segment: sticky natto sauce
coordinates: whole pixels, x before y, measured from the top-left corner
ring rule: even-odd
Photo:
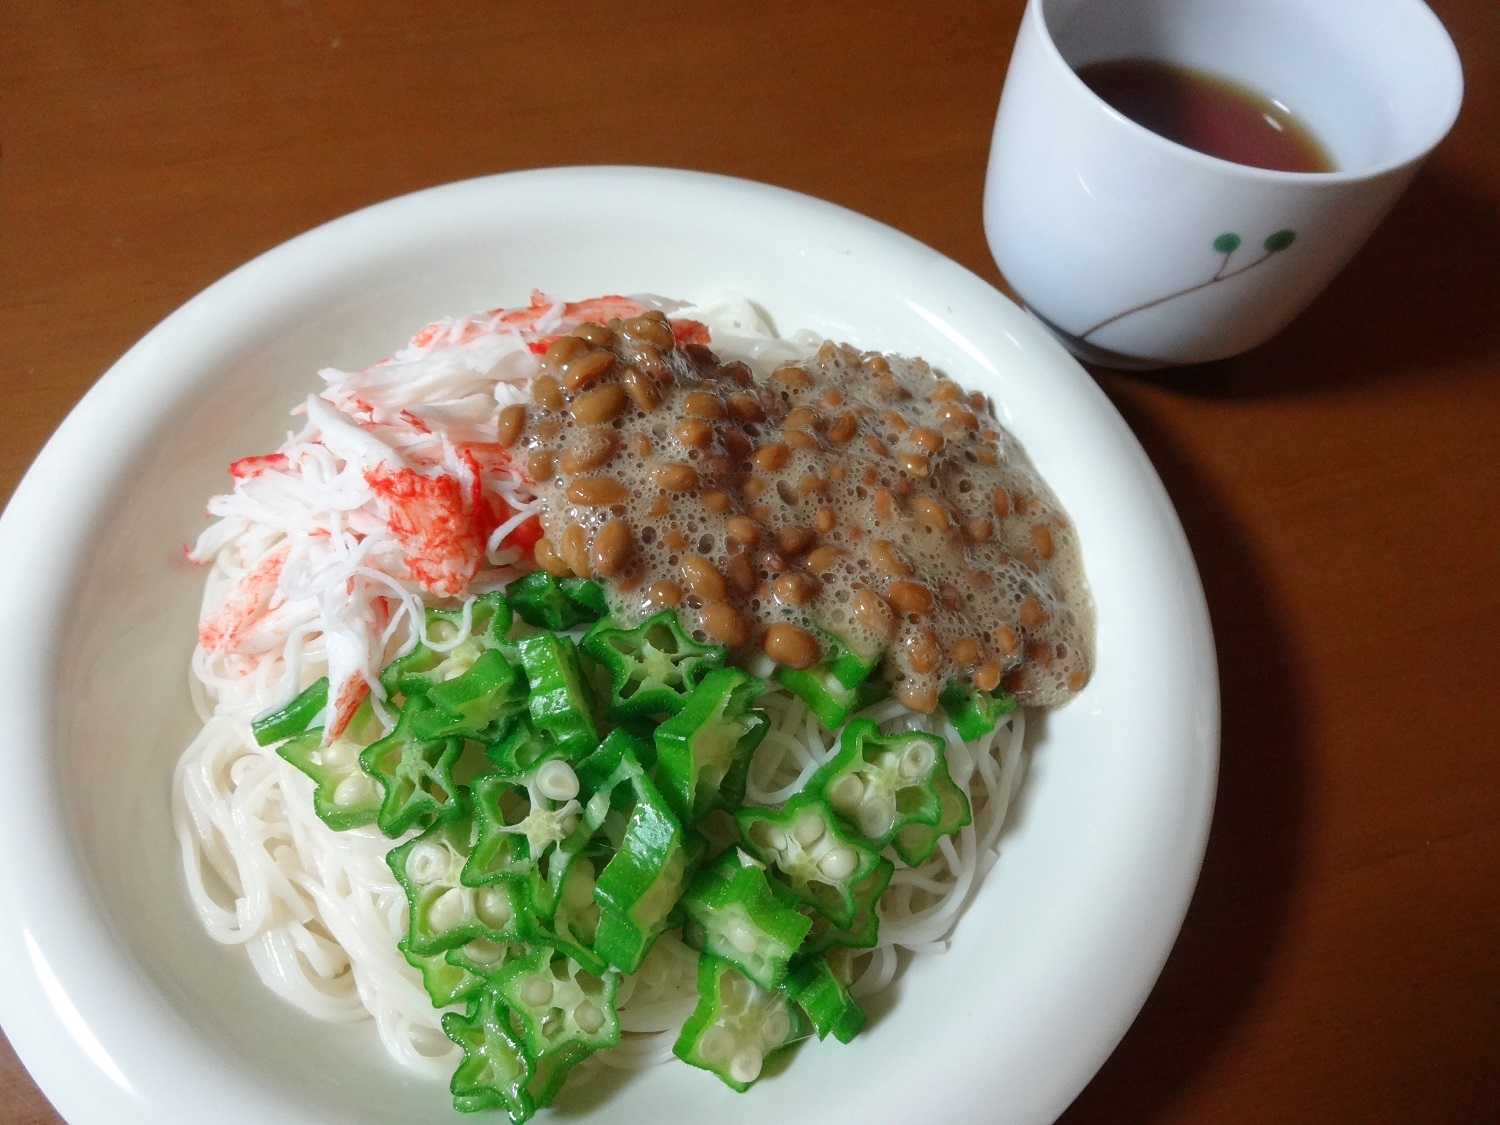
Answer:
[[[831,635],[865,658],[879,655],[895,696],[916,712],[932,711],[943,684],[957,679],[990,691],[1003,686],[1028,705],[1060,704],[1084,685],[1090,672],[1093,617],[1074,528],[1015,440],[998,425],[986,399],[936,374],[925,361],[824,343],[814,356],[763,375],[740,362],[721,363],[707,346],[680,343],[665,315],[654,313],[605,325],[585,324],[549,344],[529,405],[508,406],[500,415],[500,438],[537,485],[545,537],[535,548],[539,566],[603,580],[615,616],[629,625],[666,606],[676,609],[689,632],[740,649],[758,645],[775,660],[799,669],[817,663]]]

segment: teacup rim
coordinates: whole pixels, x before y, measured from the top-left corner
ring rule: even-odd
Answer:
[[[1252,181],[1308,186],[1341,186],[1371,181],[1422,163],[1450,133],[1461,111],[1465,84],[1461,58],[1443,22],[1423,0],[1386,0],[1420,10],[1415,18],[1429,20],[1439,36],[1441,60],[1451,81],[1451,100],[1439,117],[1439,126],[1403,155],[1368,167],[1312,172],[1284,171],[1239,163],[1199,151],[1163,136],[1129,118],[1094,92],[1063,56],[1046,21],[1045,8],[1049,0],[1029,0],[1022,20],[1034,21],[1050,63],[1062,69],[1075,88],[1107,116],[1150,143],[1208,170],[1241,175]]]

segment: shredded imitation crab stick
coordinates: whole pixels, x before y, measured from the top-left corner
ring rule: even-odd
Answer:
[[[523,400],[547,343],[581,323],[642,315],[649,306],[628,297],[608,296],[568,304],[535,292],[525,308],[503,309],[428,325],[394,356],[359,371],[323,370],[324,390],[298,407],[307,423],[272,453],[241,458],[230,465],[234,491],[212,498],[208,514],[218,518],[188,554],[204,564],[229,551],[226,570],[243,575],[201,616],[197,662],[209,682],[251,675],[267,659],[283,660],[287,678],[297,672],[289,631],[326,663],[333,703],[325,738],[339,735],[368,693],[383,701],[377,672],[398,646],[422,631],[422,601],[496,588],[531,566],[530,552],[540,534],[531,482],[496,441],[499,407]],[[684,343],[708,343],[705,326],[685,319],[674,323],[674,333]]]
[[[289,550],[289,542],[283,541],[264,556],[259,563],[234,586],[228,598],[212,613],[204,617],[199,626],[199,643],[205,650],[226,651],[233,648],[246,627],[264,615],[272,600]]]

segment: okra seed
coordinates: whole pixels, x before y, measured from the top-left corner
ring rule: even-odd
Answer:
[[[738,918],[731,918],[725,927],[724,936],[733,947],[742,954],[749,954],[755,951],[757,944],[755,932],[742,920]]]
[[[573,769],[563,760],[554,759],[543,764],[538,770],[536,778],[537,791],[543,796],[554,801],[569,801],[579,794],[579,781]]]
[[[449,870],[449,853],[440,845],[431,841],[424,841],[413,846],[406,859],[406,873],[411,881],[418,884],[427,884],[437,881]]]
[[[899,769],[902,775],[908,778],[915,778],[923,776],[932,768],[935,756],[931,746],[924,741],[916,741],[909,746],[902,756]]]
[[[542,1007],[550,1003],[554,991],[552,981],[542,977],[533,977],[526,980],[520,990],[520,998],[526,1004],[533,1007]]]
[[[787,847],[788,841],[787,835],[781,830],[774,826],[768,826],[768,841],[771,847],[778,851],[783,851]]]
[[[501,960],[507,952],[507,947],[503,944],[494,942],[483,938],[473,940],[463,947],[464,954],[471,960],[480,964],[489,964]]]
[[[367,803],[377,795],[375,781],[363,772],[355,772],[344,778],[335,788],[333,796],[333,804],[341,809]]]
[[[754,998],[755,986],[737,970],[732,970],[725,973],[720,980],[720,992],[723,1009],[730,1011],[741,1011],[749,1006]]]
[[[737,1051],[728,1065],[730,1074],[737,1082],[748,1083],[755,1081],[762,1069],[762,1054],[755,1047],[746,1046]]]
[[[723,1061],[734,1047],[734,1037],[727,1029],[719,1025],[715,1025],[707,1030],[699,1041],[699,1055],[706,1062],[714,1063]]]
[[[567,905],[576,908],[592,901],[595,880],[586,860],[569,873],[562,892],[563,902]]]
[[[352,767],[360,751],[360,747],[346,739],[341,738],[319,751],[319,764],[328,770],[341,771]]]
[[[589,1000],[584,1000],[577,1005],[573,1011],[573,1019],[577,1026],[586,1034],[593,1034],[599,1031],[604,1023],[604,1016],[598,1007]]]
[[[818,862],[818,869],[822,874],[830,879],[838,880],[846,878],[853,872],[857,864],[857,855],[852,849],[840,846],[831,850]]]
[[[805,810],[794,824],[793,833],[798,843],[805,847],[813,844],[825,834],[826,826],[823,817],[813,810]]]
[[[861,831],[868,837],[877,838],[888,832],[894,823],[896,815],[895,805],[890,799],[882,796],[873,796],[858,807],[858,819]]]
[[[513,916],[511,903],[505,894],[492,888],[485,888],[478,893],[477,913],[481,921],[492,929],[500,929],[509,924]]]
[[[440,934],[462,923],[470,913],[470,893],[467,888],[454,887],[447,890],[435,900],[429,909],[427,921],[430,928]]]
[[[762,1042],[767,1050],[771,1050],[785,1042],[791,1034],[791,1025],[790,1018],[784,1010],[776,1009],[766,1016],[761,1029]]]
[[[864,785],[860,777],[853,773],[848,773],[837,779],[830,786],[827,792],[828,799],[836,808],[851,809],[858,805],[864,794]]]

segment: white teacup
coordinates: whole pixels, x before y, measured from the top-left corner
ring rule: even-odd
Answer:
[[[1420,0],[1029,0],[996,119],[985,189],[984,219],[989,244],[1000,269],[1028,307],[1080,358],[1130,370],[1202,362],[1237,354],[1270,338],[1313,300],[1359,248],[1454,121],[1463,95],[1459,56],[1440,22]],[[1265,93],[1288,107],[1328,149],[1337,170],[1319,173],[1281,172],[1231,163],[1176,144],[1131,121],[1094,94],[1073,71],[1090,63],[1120,59],[1156,60],[1210,72]]]

